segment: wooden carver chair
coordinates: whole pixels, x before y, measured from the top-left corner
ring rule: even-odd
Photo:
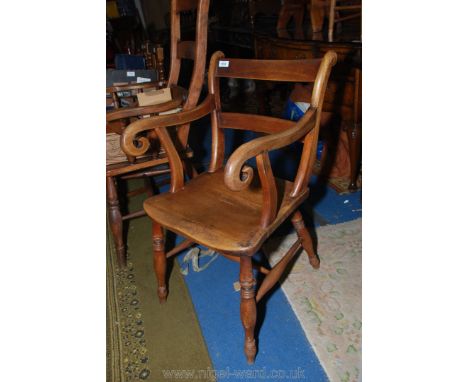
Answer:
[[[167,86],[171,88],[172,100],[164,103],[150,106],[141,106],[119,107],[119,101],[115,102],[117,106],[116,110],[109,111],[106,115],[107,129],[120,135],[124,132],[128,123],[143,116],[154,115],[182,106],[182,111],[187,112],[195,107],[198,101],[203,84],[206,60],[209,0],[171,0],[171,66]],[[116,178],[127,179],[141,177],[145,178],[145,190],[148,196],[152,195],[152,186],[150,177],[171,172],[169,168],[159,168],[170,161],[164,150],[157,147],[159,143],[155,134],[150,132],[147,137],[152,142],[144,147],[137,156],[129,155],[120,163],[114,163],[106,166],[106,184],[107,200],[109,208],[109,220],[120,267],[126,265],[126,253],[123,235],[123,221],[132,218],[145,215],[144,210],[139,211],[123,216],[120,208]],[[197,10],[196,32],[195,41],[181,41],[180,13],[189,10]],[[179,126],[177,132],[177,144],[181,157],[185,159],[193,155],[187,143],[190,124],[186,123]],[[181,62],[184,59],[194,60],[192,75],[188,91],[178,85]],[[116,86],[107,89],[108,92],[139,91],[149,87],[160,87],[159,83],[147,83]]]
[[[166,272],[166,254],[164,248],[163,227],[230,258],[237,258],[240,264],[241,306],[241,319],[245,332],[244,350],[248,363],[253,363],[257,351],[254,336],[254,329],[256,321],[256,304],[276,283],[289,262],[301,247],[307,252],[311,266],[319,268],[319,260],[314,251],[310,235],[304,225],[299,207],[309,194],[308,183],[316,153],[323,100],[330,72],[337,59],[336,53],[329,50],[322,59],[294,60],[267,60],[225,59],[223,52],[215,52],[211,58],[209,73],[209,94],[201,104],[192,110],[172,115],[158,116],[135,122],[128,126],[122,134],[122,148],[129,155],[140,155],[149,142],[142,134],[147,131],[154,131],[162,142],[168,155],[171,171],[171,192],[148,198],[144,203],[144,209],[153,221],[154,268],[157,277],[159,301],[163,303],[167,299]],[[298,122],[258,115],[222,112],[220,98],[219,77],[259,80],[299,82],[314,82],[310,108]],[[184,183],[182,162],[170,137],[167,127],[185,124],[200,118],[211,113],[212,155],[208,171]],[[299,237],[280,262],[269,271],[259,288],[255,292],[252,257],[280,224],[287,218],[291,219]],[[304,144],[298,171],[293,182],[273,177],[268,152],[302,140]],[[239,146],[223,167],[224,153],[224,132],[226,128],[254,131],[265,135]],[[249,159],[256,157],[257,171],[245,164]]]

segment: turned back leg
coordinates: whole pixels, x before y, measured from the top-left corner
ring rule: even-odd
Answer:
[[[126,266],[126,258],[125,247],[123,239],[123,223],[120,208],[116,184],[114,177],[106,177],[106,187],[107,199],[109,210],[108,214],[110,226],[114,241],[118,259],[118,263],[120,267]]]
[[[242,324],[245,332],[244,351],[248,364],[253,364],[257,350],[254,336],[254,332],[256,321],[255,280],[252,271],[252,261],[251,257],[245,256],[240,256],[240,275],[241,295],[240,312]]]
[[[153,222],[152,227],[153,251],[153,265],[157,280],[157,291],[160,303],[164,303],[167,297],[166,274],[166,255],[164,251],[164,239],[163,230],[160,224]]]
[[[293,215],[291,219],[293,225],[301,241],[302,246],[308,255],[309,261],[313,268],[318,269],[320,264],[319,260],[314,250],[313,245],[312,239],[306,227],[305,227],[302,215],[298,209]]]

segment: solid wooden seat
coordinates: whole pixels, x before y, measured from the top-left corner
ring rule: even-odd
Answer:
[[[308,190],[304,190],[301,194],[294,198],[290,196],[293,186],[292,182],[276,178],[276,185],[278,192],[278,214],[274,221],[268,226],[259,230],[258,226],[261,218],[263,198],[261,186],[257,177],[246,190],[238,192],[230,190],[224,183],[224,168],[212,173],[204,173],[186,183],[183,189],[176,193],[165,193],[151,197],[144,202],[144,209],[151,218],[167,228],[193,241],[222,253],[235,255],[246,254],[253,255],[260,247],[268,236],[273,231],[304,201],[308,194]]]

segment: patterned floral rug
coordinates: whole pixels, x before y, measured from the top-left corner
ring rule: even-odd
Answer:
[[[116,262],[116,257],[110,233],[108,232],[106,253],[107,263],[107,302],[106,306],[107,326],[107,381],[112,382],[147,380],[150,374],[149,359],[147,352],[145,331],[140,304],[140,300],[135,282],[135,275],[132,262],[125,268],[119,269]]]
[[[361,227],[362,219],[335,225],[330,225],[317,228],[318,244],[318,254],[321,260],[320,270],[314,270],[310,265],[305,251],[298,256],[288,275],[281,285],[302,326],[307,337],[326,372],[331,382],[354,382],[361,381],[361,286],[362,276],[361,265],[362,231]],[[272,266],[277,263],[296,239],[296,233],[285,237],[273,239],[263,247],[269,255],[269,260]]]

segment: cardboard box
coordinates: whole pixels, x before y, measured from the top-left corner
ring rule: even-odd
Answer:
[[[138,93],[137,95],[139,106],[147,106],[154,105],[166,102],[172,100],[171,89],[169,88],[162,88],[164,89],[145,91],[142,93]]]

